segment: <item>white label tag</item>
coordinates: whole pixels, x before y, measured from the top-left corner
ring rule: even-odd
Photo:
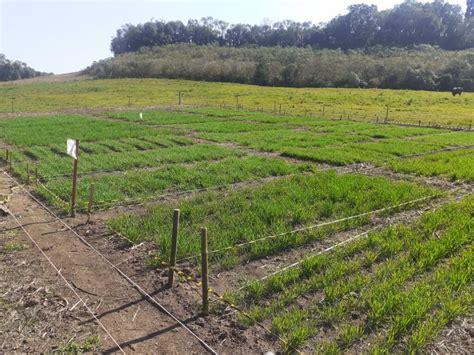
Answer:
[[[76,152],[77,154],[76,140],[72,139],[67,139],[67,154],[77,160],[77,157]]]
[[[140,119],[143,119],[143,114],[141,111],[139,115]]]

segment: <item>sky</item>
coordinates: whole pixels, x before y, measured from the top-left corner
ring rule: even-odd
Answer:
[[[184,22],[191,18],[196,19],[209,16],[231,23],[261,24],[267,20],[274,22],[287,19],[298,21],[326,22],[340,14],[344,14],[350,4],[365,2],[376,5],[381,9],[389,8],[403,0],[222,0],[58,0],[0,0],[0,52],[6,55],[8,59],[20,60],[37,70],[59,74],[82,70],[94,61],[112,56],[110,49],[110,42],[117,29],[127,23],[137,24],[152,20],[180,20]],[[460,4],[465,10],[466,0],[449,0],[450,3]]]

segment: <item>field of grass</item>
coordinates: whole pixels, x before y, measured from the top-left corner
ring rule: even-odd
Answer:
[[[169,254],[172,211],[175,206],[181,209],[184,223],[180,232],[180,243],[178,251],[179,258],[197,254],[200,248],[199,229],[204,225],[208,226],[210,249],[221,249],[240,243],[255,240],[269,235],[290,231],[298,227],[366,212],[401,203],[434,193],[434,191],[407,183],[393,183],[383,178],[371,178],[360,175],[344,175],[340,176],[333,172],[326,172],[308,176],[293,176],[263,185],[229,193],[222,197],[217,193],[210,193],[175,204],[162,204],[150,208],[144,216],[126,215],[112,219],[109,224],[112,228],[138,243],[144,240],[150,240],[155,243],[159,252],[158,256],[164,259]],[[252,259],[269,255],[289,247],[302,244],[329,234],[328,230],[317,230],[308,233],[292,234],[283,237],[249,245],[245,250],[233,250],[214,256],[216,260],[225,259],[225,265],[238,260],[237,256],[243,254]],[[366,218],[350,222],[346,227],[368,222]]]
[[[398,160],[395,160],[390,163],[391,168],[396,171],[407,173],[417,173],[426,176],[444,176],[452,180],[456,180],[460,179],[470,181],[474,181],[474,149],[465,149],[449,152],[444,152],[416,158],[407,159],[402,161]]]
[[[7,119],[0,120],[0,157],[4,157],[6,147],[13,153],[10,169],[26,183],[28,166],[31,174],[37,168],[40,184],[30,186],[50,204],[67,212],[71,188],[72,158],[66,154],[66,138],[81,140],[77,202],[79,212],[86,210],[90,185],[95,185],[93,211],[108,209],[103,218],[111,232],[116,232],[135,243],[149,241],[154,247],[147,260],[152,267],[169,260],[173,208],[182,210],[177,257],[192,261],[185,265],[195,269],[200,253],[199,230],[204,226],[208,227],[211,271],[220,271],[267,258],[275,259],[300,246],[303,254],[310,243],[333,244],[342,231],[350,235],[357,230],[369,228],[389,216],[415,215],[413,210],[438,197],[444,198],[451,193],[422,182],[410,182],[347,172],[354,167],[338,168],[353,163],[366,163],[413,175],[436,176],[447,181],[463,180],[461,186],[471,186],[474,179],[474,133],[323,118],[288,116],[219,108],[182,108],[178,110],[145,110],[141,120],[139,110]],[[243,308],[254,321],[262,322],[283,340],[283,350],[291,352],[294,347],[308,352],[339,353],[346,351],[360,353],[419,352],[449,322],[471,309],[473,301],[473,227],[474,199],[472,195],[461,202],[446,205],[410,224],[380,228],[368,235],[324,254],[303,256],[300,264],[268,278],[250,283],[241,291],[228,290],[227,299]],[[134,85],[166,82],[175,86],[179,81],[133,81]],[[128,205],[129,213],[117,214],[113,207]],[[79,92],[85,82],[67,83]],[[89,85],[105,85],[109,82],[95,81]],[[376,218],[370,213],[385,208],[389,210],[376,213]],[[369,95],[371,91],[355,91],[361,95]],[[427,93],[415,93],[420,100]],[[247,327],[254,324],[241,318]],[[359,214],[364,215],[332,223]],[[217,84],[198,83],[204,87]]]
[[[233,302],[237,302],[257,321],[270,323],[273,331],[285,340],[287,352],[295,348],[326,353],[354,352],[389,353],[394,351],[412,353],[420,351],[447,323],[468,312],[474,301],[474,270],[473,227],[474,199],[470,197],[459,203],[453,203],[426,214],[413,226],[400,226],[388,228],[328,253],[306,258],[298,265],[264,280],[251,283],[243,291],[226,295]],[[241,320],[248,323],[248,317]]]
[[[13,83],[0,85],[0,113],[7,113],[12,111],[12,98],[15,112],[49,112],[80,107],[101,108],[126,107],[130,99],[131,106],[136,107],[163,105],[176,105],[178,101],[178,92],[183,91],[183,104],[216,107],[223,105],[236,108],[238,95],[239,105],[251,110],[262,109],[268,112],[279,113],[281,103],[281,112],[289,114],[323,116],[329,118],[350,117],[359,120],[372,121],[385,119],[387,104],[389,108],[389,119],[417,124],[420,120],[425,124],[460,125],[467,126],[473,123],[474,94],[466,93],[459,97],[453,98],[450,93],[397,90],[357,89],[329,89],[279,88],[223,83],[198,82],[178,80],[140,79],[117,79],[115,80],[88,80],[58,83],[35,83],[21,84]]]

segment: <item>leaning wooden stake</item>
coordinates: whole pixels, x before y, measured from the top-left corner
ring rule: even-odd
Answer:
[[[209,313],[209,299],[208,295],[209,291],[208,282],[208,247],[207,228],[203,227],[201,230],[201,240],[202,272],[201,270],[202,276],[202,299],[203,303],[202,308],[202,315],[206,317]]]
[[[71,203],[71,217],[75,217],[76,200],[77,190],[77,177],[78,169],[79,149],[79,140],[76,140],[76,159],[74,159],[73,176],[72,182]]]
[[[169,263],[168,280],[168,287],[171,288],[173,287],[174,277],[174,269],[176,265],[177,246],[178,242],[179,221],[180,215],[180,210],[175,208],[173,215],[173,224],[172,233],[171,250]]]
[[[89,188],[89,196],[88,207],[87,211],[88,217],[87,222],[89,222],[91,217],[93,202],[95,191],[95,184],[91,184]]]

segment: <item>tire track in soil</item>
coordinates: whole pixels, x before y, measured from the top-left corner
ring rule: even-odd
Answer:
[[[84,244],[58,221],[51,221],[51,216],[24,192],[21,191],[13,194],[7,206],[11,212],[16,216],[31,236],[54,262],[64,276],[76,287],[76,291],[86,300],[89,307],[96,310],[96,315],[126,351],[149,352],[169,352],[173,353],[206,352],[197,340],[165,315],[161,313],[145,299],[96,254]],[[102,334],[101,351],[109,350],[117,351],[111,339]],[[6,185],[8,178],[5,174],[0,174],[0,185]],[[158,294],[161,290],[156,288],[153,293]]]

